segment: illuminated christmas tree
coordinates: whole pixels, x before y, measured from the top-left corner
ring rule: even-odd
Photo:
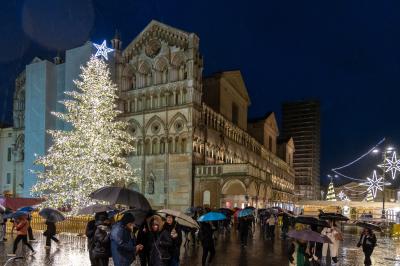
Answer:
[[[374,200],[374,196],[373,198],[372,191],[370,190],[368,190],[366,198],[365,198],[367,202],[373,202]]]
[[[78,90],[67,92],[68,99],[62,102],[66,109],[66,113],[52,113],[58,118],[73,126],[71,131],[53,130],[48,131],[54,142],[49,149],[47,155],[37,158],[35,164],[44,166],[45,171],[37,173],[38,181],[32,188],[33,194],[46,199],[44,205],[53,207],[70,206],[74,212],[79,207],[87,206],[92,201],[87,197],[91,192],[101,187],[109,185],[129,185],[138,181],[124,155],[131,153],[134,149],[131,144],[133,140],[126,129],[127,124],[116,119],[120,111],[116,110],[117,94],[116,96],[117,86],[111,81],[109,69],[103,59],[92,56],[86,66],[81,68],[82,72],[79,80],[74,81]]]
[[[329,201],[336,201],[335,191],[334,190],[333,182],[332,179],[330,183],[329,183],[327,195],[326,200]]]

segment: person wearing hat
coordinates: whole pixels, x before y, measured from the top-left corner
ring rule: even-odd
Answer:
[[[93,256],[96,266],[105,266],[109,265],[109,257],[111,257],[110,237],[111,231],[111,222],[107,215],[103,214],[104,215],[99,216],[96,222],[97,229],[96,229],[93,241]]]
[[[111,253],[113,261],[115,266],[130,266],[133,262],[135,258],[137,252],[143,249],[143,245],[136,245],[134,238],[133,239],[131,235],[135,226],[134,221],[135,221],[134,216],[130,213],[125,213],[121,219],[121,220],[116,223],[112,226],[110,240],[111,238]]]
[[[96,223],[101,216],[107,215],[107,213],[105,212],[99,212],[95,214],[94,219],[89,221],[87,224],[85,232],[85,234],[87,238],[87,245],[89,253],[90,263],[91,261],[91,266],[96,266],[95,260],[93,256],[94,239],[96,228],[97,230]]]
[[[172,240],[172,246],[170,251],[171,255],[171,259],[169,265],[172,266],[179,266],[180,248],[181,248],[182,240],[182,231],[180,225],[175,221],[175,217],[171,215],[167,215],[166,218],[166,222],[164,223],[163,230],[167,231],[170,236]]]
[[[163,229],[164,224],[160,216],[155,215],[151,218],[150,223],[150,232],[148,235],[148,239],[147,243],[149,243],[150,247],[150,258],[149,265],[154,266],[168,266],[170,262],[171,258],[171,253],[170,251],[173,246],[173,242],[169,232]]]

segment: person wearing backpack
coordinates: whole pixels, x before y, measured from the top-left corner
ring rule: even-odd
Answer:
[[[111,256],[111,242],[110,238],[111,230],[111,222],[106,215],[99,217],[96,223],[97,228],[96,229],[93,240],[93,250],[92,250],[94,261],[94,265],[99,266],[109,266],[109,259]]]

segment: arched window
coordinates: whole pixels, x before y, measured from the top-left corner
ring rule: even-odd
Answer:
[[[152,142],[152,154],[155,155],[159,153],[158,149],[157,140],[158,139],[154,139]]]
[[[139,156],[142,155],[142,151],[143,147],[142,141],[138,141],[137,145],[136,154],[137,155]]]
[[[165,140],[163,137],[160,142],[160,154],[165,154]]]
[[[210,203],[210,192],[209,190],[205,190],[203,193],[203,205],[208,205],[209,207]]]
[[[146,140],[145,143],[145,150],[144,154],[147,155],[149,155],[151,151],[150,146],[150,140]]]
[[[186,139],[182,139],[180,145],[181,143],[181,150],[180,148],[181,153],[186,153],[186,147],[187,143]]]

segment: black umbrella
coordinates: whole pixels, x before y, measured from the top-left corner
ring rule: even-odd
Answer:
[[[100,212],[106,212],[111,211],[117,209],[113,207],[114,206],[99,204],[92,204],[94,205],[90,205],[79,210],[77,214],[80,215],[91,215]]]
[[[65,216],[59,211],[55,209],[51,208],[43,208],[39,213],[40,216],[47,220],[51,222],[59,222],[65,220]]]
[[[329,227],[331,226],[327,222],[323,220],[319,220],[318,218],[310,216],[298,216],[295,218],[295,222],[298,223],[309,225],[314,225],[322,227]]]
[[[361,222],[357,222],[356,225],[364,228],[369,228],[369,229],[381,232],[382,230],[382,228],[378,225],[366,222],[365,222],[359,221]]]
[[[344,221],[348,221],[349,219],[349,218],[341,214],[335,213],[321,213],[320,215],[319,213],[319,218],[323,220],[327,220]]]
[[[145,211],[150,211],[151,207],[144,195],[138,192],[124,187],[112,186],[104,187],[93,192],[88,196],[94,199],[106,201],[110,202],[112,205],[116,204],[120,204],[128,206],[135,209],[141,209]]]

